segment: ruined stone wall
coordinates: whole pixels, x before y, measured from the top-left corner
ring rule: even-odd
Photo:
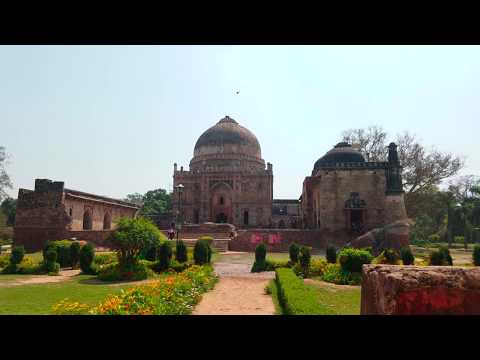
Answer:
[[[115,229],[117,220],[122,217],[134,217],[137,210],[108,204],[101,202],[82,200],[72,198],[67,195],[65,199],[65,209],[68,214],[72,213],[70,227],[69,229],[73,231],[79,231],[83,230],[83,219],[85,211],[89,210],[92,215],[92,230],[104,231],[104,219],[106,214],[109,214],[111,218],[111,229]]]
[[[267,251],[278,252],[287,252],[291,243],[295,242],[298,244],[312,247],[314,250],[322,250],[326,248],[327,244],[331,244],[339,247],[344,245],[348,240],[348,235],[344,232],[330,232],[319,230],[287,229],[257,229],[241,230],[237,230],[237,237],[229,242],[229,250],[234,251],[244,251],[253,252],[258,244],[264,242],[267,247]]]
[[[480,268],[466,268],[447,266],[430,266],[426,267],[412,266],[378,265],[363,265],[361,297],[361,315],[422,315],[445,314],[473,314],[480,315]]]
[[[312,198],[317,200],[317,211],[319,215],[321,228],[333,231],[344,229],[348,226],[345,208],[345,202],[349,199],[352,192],[358,192],[360,198],[366,202],[366,214],[365,225],[366,229],[371,229],[385,224],[385,195],[386,185],[385,170],[381,169],[377,170],[373,169],[341,169],[339,170],[321,170],[318,174],[320,177],[320,181],[312,190]]]

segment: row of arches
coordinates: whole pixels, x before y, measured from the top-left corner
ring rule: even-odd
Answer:
[[[89,208],[84,211],[83,218],[83,230],[92,230],[93,225],[92,216],[92,212]],[[110,230],[111,228],[111,213],[107,211],[104,215],[103,222],[103,230]]]

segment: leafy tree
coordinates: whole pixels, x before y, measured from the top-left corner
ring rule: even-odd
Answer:
[[[12,184],[9,176],[6,171],[5,167],[8,157],[8,156],[5,151],[5,147],[1,146],[0,147],[0,200],[9,196],[6,192],[7,187],[8,188],[12,189]]]
[[[140,214],[148,216],[161,215],[169,212],[172,208],[171,194],[167,193],[167,191],[163,189],[155,189],[157,190],[152,190],[143,195],[136,193],[131,194],[127,195],[124,200],[135,204],[141,206]]]
[[[171,194],[168,194],[166,190],[162,189],[157,189],[149,191],[144,195],[143,200],[144,202],[141,211],[142,215],[161,215],[166,213],[172,209]]]
[[[110,239],[113,245],[116,247],[120,265],[123,266],[136,264],[142,251],[147,248],[159,246],[162,239],[165,239],[165,237],[152,222],[147,219],[142,217],[136,218],[123,218],[119,219],[117,228],[111,235]]]
[[[395,141],[398,146],[399,159],[403,167],[403,184],[407,197],[411,194],[432,186],[438,185],[444,180],[457,174],[459,170],[463,167],[464,161],[458,156],[448,153],[443,153],[435,149],[427,149],[419,142],[415,136],[405,131],[403,134],[398,134]],[[350,129],[342,133],[343,140],[357,145],[368,161],[385,161],[387,154],[386,148],[388,135],[380,126],[372,126],[366,130],[364,129]]]
[[[15,221],[16,209],[17,200],[9,197],[6,197],[0,206],[0,211],[5,215],[6,219],[6,225],[9,226],[14,226]]]

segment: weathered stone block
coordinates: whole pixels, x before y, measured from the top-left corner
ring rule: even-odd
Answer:
[[[441,314],[480,314],[480,268],[468,268],[445,266],[431,266],[427,267],[388,265],[363,265],[361,303],[361,315],[418,315]]]

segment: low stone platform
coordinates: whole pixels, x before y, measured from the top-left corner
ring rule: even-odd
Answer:
[[[361,315],[385,315],[389,314],[398,315],[463,314],[480,314],[480,268],[474,268],[443,266],[430,266],[426,267],[414,266],[380,265],[364,265],[362,274]]]

